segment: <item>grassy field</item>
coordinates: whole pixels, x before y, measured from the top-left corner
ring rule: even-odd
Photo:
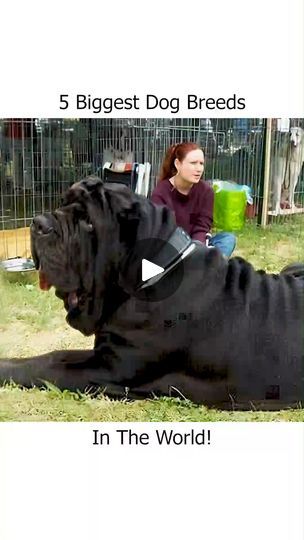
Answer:
[[[0,421],[168,421],[304,421],[304,410],[300,409],[270,413],[257,411],[228,413],[194,405],[187,401],[166,398],[140,401],[136,402],[113,401],[103,396],[93,398],[88,396],[58,391],[54,389],[40,391],[36,389],[26,390],[11,385],[0,389]],[[65,321],[65,313],[61,303],[55,296],[53,290],[43,294],[35,284],[9,284],[4,277],[0,275],[0,357],[23,357],[56,349],[92,347],[93,339],[84,337],[79,333],[69,327]],[[262,268],[270,272],[277,272],[285,265],[293,261],[304,261],[304,222],[302,217],[296,217],[284,224],[272,225],[264,231],[248,223],[244,230],[238,234],[238,245],[235,254],[247,258],[257,269]]]

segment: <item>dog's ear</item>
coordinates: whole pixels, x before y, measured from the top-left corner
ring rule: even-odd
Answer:
[[[108,206],[112,213],[116,216],[120,215],[122,216],[131,212],[134,214],[135,210],[136,209],[132,206],[138,201],[138,197],[130,188],[123,184],[115,183],[108,183],[104,185],[104,195],[107,202]]]
[[[122,222],[122,221],[127,222],[136,220],[140,220],[141,214],[140,203],[137,201],[130,201],[128,205],[124,207],[119,211],[117,215],[119,220]]]
[[[72,185],[65,194],[63,200],[61,208],[56,212],[62,212],[69,215],[73,217],[73,220],[77,222],[82,221],[88,220],[88,202],[89,196],[87,192],[83,186],[79,183]]]
[[[98,177],[94,176],[90,176],[73,184],[68,190],[65,195],[63,203],[66,205],[76,202],[86,204],[88,200],[96,197],[100,197],[101,192],[103,191],[103,181]]]
[[[80,183],[76,183],[71,186],[65,194],[63,200],[63,206],[76,205],[77,203],[80,207],[82,203],[83,203],[88,199],[88,195],[87,192],[84,187],[82,187]]]
[[[98,216],[101,209],[105,207],[106,199],[105,201],[103,182],[99,177],[91,176],[75,183],[69,188],[64,197],[63,200],[62,208],[64,212],[70,212],[75,220],[81,223],[82,227],[89,232],[93,231],[96,227],[96,216]]]
[[[139,197],[127,187],[121,184],[116,184],[107,184],[104,190],[104,194],[107,201],[107,205],[110,212],[119,226],[119,236],[121,242],[130,245],[135,241],[139,224],[142,218],[143,204]]]
[[[117,220],[119,224],[120,228],[120,242],[121,242],[129,246],[133,246],[136,239],[141,217],[140,206],[139,202],[135,201],[127,208],[123,208],[117,215]]]
[[[91,193],[96,192],[100,192],[100,190],[103,186],[104,184],[103,180],[96,176],[92,175],[85,178],[78,183],[83,186],[87,191]]]
[[[79,209],[82,207],[83,211],[86,211],[92,202],[99,205],[103,205],[104,199],[104,184],[102,180],[98,177],[94,176],[90,176],[73,184],[67,191],[64,196],[63,201],[63,206],[78,205]]]

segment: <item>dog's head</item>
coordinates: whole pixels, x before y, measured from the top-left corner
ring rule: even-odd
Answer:
[[[135,194],[124,185],[114,184],[104,184],[98,177],[89,177],[71,186],[66,193],[62,206],[53,212],[35,217],[31,226],[31,243],[32,255],[39,274],[40,287],[46,291],[53,285],[56,290],[56,295],[63,300],[67,314],[68,323],[86,335],[94,334],[99,328],[103,312],[106,293],[114,283],[118,283],[126,255],[134,246],[138,240],[152,235],[166,239],[175,227],[174,218],[168,209],[155,206],[145,198]],[[133,271],[134,279],[136,283],[139,266],[135,265]]]
[[[302,143],[303,145],[304,141],[304,130],[300,127],[291,127],[290,130],[290,142],[293,146],[297,147],[298,146]]]

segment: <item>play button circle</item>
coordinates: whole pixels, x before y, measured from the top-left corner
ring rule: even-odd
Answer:
[[[153,277],[154,277],[165,271],[164,267],[161,267],[146,259],[142,259],[142,281],[146,281]]]
[[[133,248],[128,253],[126,264],[128,268],[128,275],[134,279],[135,293],[133,288],[133,293],[139,300],[155,302],[164,300],[174,294],[180,286],[183,280],[184,274],[184,264],[181,255],[187,247],[191,244],[191,240],[183,230],[178,237],[178,234],[174,239],[167,242],[157,238],[150,238],[139,240]]]

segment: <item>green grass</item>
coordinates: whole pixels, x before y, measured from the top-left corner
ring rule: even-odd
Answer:
[[[23,390],[11,384],[0,389],[0,421],[142,421],[182,421],[304,421],[304,409],[273,412],[261,412],[253,410],[248,412],[223,412],[195,405],[185,400],[165,398],[132,402],[111,400],[105,396],[91,397],[66,391],[61,392],[53,388],[41,391],[37,389]],[[0,357],[21,357],[46,352],[54,349],[81,348],[92,348],[94,338],[86,338],[67,325],[62,304],[55,296],[53,290],[43,294],[36,285],[11,284],[0,274]],[[248,223],[242,232],[237,234],[238,242],[235,254],[244,257],[250,261],[256,269],[262,268],[270,272],[277,272],[285,265],[294,261],[304,261],[304,216],[298,216],[285,223],[273,225],[264,230]]]
[[[0,319],[0,325],[9,324],[12,320],[21,322],[26,324],[34,331],[38,331],[51,326],[55,326],[57,321],[56,312],[61,303],[53,294],[44,296],[42,304],[41,292],[36,284],[6,284],[2,274],[1,278]],[[39,317],[36,316],[39,312]]]
[[[243,231],[237,234],[237,248],[235,254],[242,256],[251,262],[256,269],[262,268],[268,272],[275,272],[280,271],[283,267],[291,262],[300,261],[304,261],[304,216],[298,216],[289,219],[284,223],[269,225],[265,230],[250,223],[247,223]]]
[[[83,395],[78,395],[67,391],[61,392],[53,390],[23,390],[13,386],[6,386],[0,390],[0,421],[77,421],[128,422],[198,422],[237,421],[246,422],[257,421],[261,422],[268,421],[287,421],[302,422],[304,418],[304,411],[300,409],[274,412],[259,412],[254,410],[247,412],[230,412],[207,409],[203,406],[196,405],[186,400],[163,398],[139,401],[115,401],[103,396],[93,398]]]

